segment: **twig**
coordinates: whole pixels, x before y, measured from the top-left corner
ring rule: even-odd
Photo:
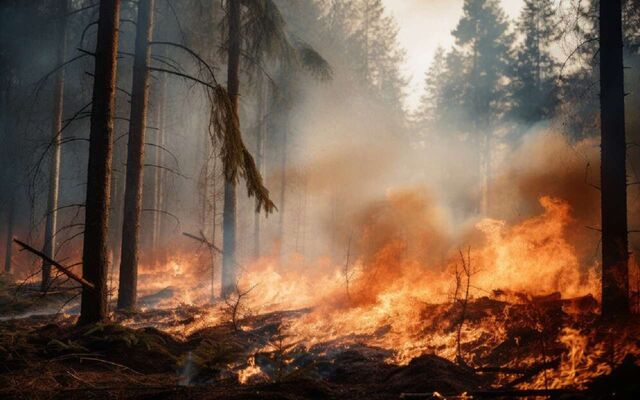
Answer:
[[[109,361],[91,357],[78,357],[81,361],[85,360],[101,362],[110,365],[125,369],[134,373],[141,376],[145,374],[142,374],[142,373],[132,369],[124,365]]]

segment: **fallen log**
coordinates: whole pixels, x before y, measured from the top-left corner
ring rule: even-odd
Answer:
[[[96,289],[94,285],[81,277],[77,275],[70,270],[40,251],[19,240],[15,238],[12,240],[19,245],[24,249],[34,254],[58,269],[64,274],[75,281],[79,283],[84,287],[92,290]]]

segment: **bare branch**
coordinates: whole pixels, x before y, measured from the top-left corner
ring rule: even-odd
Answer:
[[[86,288],[93,290],[96,289],[94,285],[71,271],[67,268],[63,266],[56,261],[50,258],[45,254],[23,242],[15,238],[14,237],[13,241],[28,251],[43,259],[43,260],[59,269],[60,271]]]

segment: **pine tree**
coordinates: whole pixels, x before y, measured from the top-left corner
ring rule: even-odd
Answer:
[[[356,74],[378,97],[380,101],[398,115],[403,113],[402,108],[407,81],[402,75],[400,67],[405,57],[405,52],[399,47],[397,38],[398,28],[394,19],[386,13],[382,0],[360,0],[354,3],[354,10],[357,21],[357,26],[351,38],[354,67]]]
[[[120,0],[101,0],[100,4],[97,42],[95,56],[95,68],[91,117],[90,140],[85,209],[85,227],[82,263],[83,278],[95,285],[93,289],[82,287],[81,308],[78,324],[88,324],[107,319],[107,285],[108,255],[107,247],[109,228],[110,190],[116,83],[116,74],[120,13]]]
[[[445,131],[449,134],[468,132],[470,128],[469,121],[471,117],[466,106],[467,76],[466,59],[456,48],[447,53],[441,48],[437,48],[431,65],[425,75],[424,94],[421,98],[418,112],[416,116],[421,130],[427,130],[432,128],[438,131]]]
[[[453,33],[457,45],[469,61],[467,99],[469,106],[476,118],[475,123],[478,129],[485,130],[490,126],[491,121],[496,119],[500,111],[501,97],[504,89],[500,79],[505,75],[509,61],[509,43],[511,38],[508,32],[509,23],[497,0],[465,0],[462,17]]]
[[[425,74],[424,85],[424,93],[421,97],[416,117],[419,123],[422,127],[431,126],[440,126],[444,119],[444,107],[445,99],[444,94],[447,84],[446,80],[447,68],[446,55],[445,51],[441,46],[436,51],[432,62],[428,70]]]
[[[509,57],[511,36],[508,32],[509,25],[504,12],[500,7],[498,0],[465,0],[462,17],[453,33],[457,45],[468,60],[467,85],[465,92],[465,105],[471,118],[472,130],[477,147],[481,149],[478,159],[482,191],[479,207],[480,213],[487,213],[490,207],[489,186],[491,181],[492,139],[492,128],[504,112],[504,94],[505,90],[503,81],[509,64]]]
[[[237,183],[235,179],[226,179],[224,189],[223,234],[223,256],[222,279],[222,296],[225,298],[231,294],[236,283],[236,229],[237,225],[236,218],[237,201],[236,190]],[[228,31],[227,68],[227,92],[233,108],[232,111],[239,122],[240,57],[241,53],[241,7],[240,0],[228,0]],[[227,124],[234,124],[233,119],[228,119]]]
[[[50,258],[55,258],[58,209],[59,185],[60,178],[61,134],[63,119],[64,97],[64,85],[65,81],[64,68],[60,68],[56,73],[55,81],[52,132],[52,151],[49,175],[49,189],[47,203],[47,209],[43,251]],[[68,11],[68,5],[67,0],[62,0],[57,4],[56,27],[56,34],[58,42],[56,52],[56,65],[62,65],[65,59],[67,35],[66,17],[65,16]],[[41,291],[47,291],[51,281],[51,265],[45,260],[42,265],[42,274]]]
[[[556,75],[557,64],[550,53],[550,48],[557,38],[556,17],[552,0],[526,0],[517,25],[518,32],[522,37],[522,43],[517,47],[512,71],[511,94],[511,117],[526,123],[532,123],[552,117],[558,104],[558,85]]]
[[[138,7],[135,56],[134,62],[129,133],[129,138],[127,150],[127,159],[124,212],[123,217],[123,229],[118,302],[118,309],[127,309],[135,307],[137,294],[137,276],[139,256],[140,222],[142,206],[142,191],[145,135],[147,120],[149,89],[149,64],[151,54],[149,44],[152,37],[154,8],[155,0],[139,0]]]

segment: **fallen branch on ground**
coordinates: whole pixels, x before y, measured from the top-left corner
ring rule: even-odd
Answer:
[[[12,240],[19,245],[24,249],[36,255],[55,267],[70,278],[81,284],[84,287],[92,290],[96,287],[91,283],[80,277],[68,269],[49,257],[45,254],[38,250],[19,240],[15,238]]]

